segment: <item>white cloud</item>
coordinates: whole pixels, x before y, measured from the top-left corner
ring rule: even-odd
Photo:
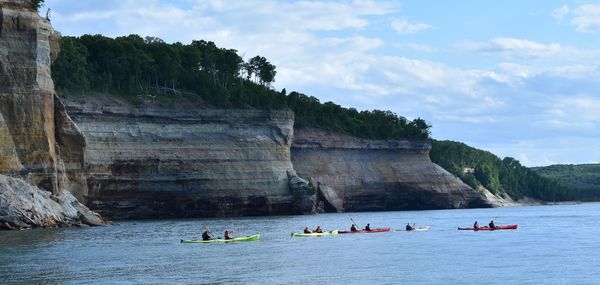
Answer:
[[[578,32],[600,32],[600,4],[586,4],[580,6],[573,10],[573,18],[571,22],[575,27]]]
[[[524,165],[529,167],[544,166],[555,164],[594,163],[600,155],[600,149],[591,146],[600,145],[600,139],[596,138],[579,136],[564,136],[562,137],[553,137],[534,139],[519,140],[512,143],[486,145],[486,149],[501,157],[511,156],[517,159]]]
[[[570,9],[568,5],[564,5],[561,7],[553,10],[550,15],[556,19],[560,21],[569,13]]]
[[[489,54],[501,54],[510,58],[529,58],[529,59],[554,56],[566,50],[561,45],[556,43],[544,44],[524,39],[509,38],[503,37],[499,37],[493,39],[488,42],[468,42],[458,45],[458,48],[467,51],[484,53]]]
[[[391,22],[392,29],[393,28],[397,33],[402,34],[411,34],[419,32],[428,29],[433,28],[433,26],[427,24],[421,23],[411,23],[406,20],[395,20]]]

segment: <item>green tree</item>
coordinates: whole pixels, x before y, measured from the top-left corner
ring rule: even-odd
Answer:
[[[41,8],[44,4],[45,0],[30,0],[32,4],[35,8],[35,9],[39,10],[39,8]]]
[[[84,91],[90,88],[87,58],[88,55],[87,48],[72,37],[63,37],[61,40],[61,51],[60,55],[52,65],[53,77],[56,86],[68,90],[73,90]]]

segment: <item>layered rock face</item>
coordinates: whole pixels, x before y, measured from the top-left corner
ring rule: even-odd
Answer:
[[[50,72],[50,65],[59,52],[58,44],[59,36],[52,28],[49,22],[40,17],[30,1],[20,0],[0,0],[0,173],[25,179],[29,183],[51,192],[52,196],[58,200],[63,199],[64,190],[68,188],[85,187],[85,176],[82,171],[84,138],[67,114],[55,94]],[[24,186],[10,189],[25,189]],[[1,203],[11,203],[8,199]],[[7,205],[1,204],[0,210]]]
[[[57,177],[58,160],[56,150],[55,130],[54,125],[54,92],[52,80],[50,75],[51,55],[50,49],[51,42],[59,40],[48,22],[41,19],[26,1],[16,1],[0,0],[0,138],[1,149],[0,156],[0,173],[26,173],[33,182],[58,195],[59,191],[59,181]]]
[[[88,173],[89,192],[81,195],[87,197],[87,205],[112,218],[193,217],[210,216],[288,214],[306,212],[311,210],[295,208],[296,202],[303,200],[291,190],[290,182],[295,175],[290,158],[290,149],[293,132],[293,112],[287,111],[198,109],[194,110],[175,110],[158,107],[135,107],[84,100],[67,102],[67,109],[87,138],[85,157]]]
[[[431,162],[428,155],[431,146],[426,141],[387,141],[362,139],[326,131],[313,129],[296,129],[292,149],[292,162],[299,176],[307,178],[319,188],[319,201],[324,203],[325,210],[334,211],[364,211],[466,208],[491,206],[482,195],[465,184],[439,166]]]

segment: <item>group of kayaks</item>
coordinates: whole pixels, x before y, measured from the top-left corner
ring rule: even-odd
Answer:
[[[325,231],[321,232],[299,233],[292,233],[291,236],[294,237],[308,237],[317,236],[332,235],[345,234],[366,233],[372,233],[389,232],[393,230],[390,228],[375,228],[377,229],[365,230],[345,231],[341,230]]]
[[[388,227],[384,228],[376,228],[368,230],[363,229],[359,230],[338,230],[304,233],[292,233],[291,237],[305,237],[328,236],[342,234],[374,233],[390,232],[395,231],[391,228]],[[261,238],[259,234],[255,234],[253,235],[236,237],[231,239],[216,238],[208,240],[181,240],[180,243],[223,243],[242,242],[257,241]],[[516,223],[511,225],[501,225],[493,227],[488,227],[488,226],[473,228],[475,227],[459,227],[458,230],[483,231],[508,230],[516,230],[518,226]],[[396,231],[426,231],[431,228],[428,226],[422,226],[418,227],[414,227],[410,230],[401,229]]]

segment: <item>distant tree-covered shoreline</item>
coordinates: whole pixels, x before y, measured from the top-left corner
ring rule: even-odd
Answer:
[[[123,37],[111,38],[100,35],[86,35],[79,37],[62,37],[61,42],[61,53],[52,66],[52,73],[58,93],[99,94],[111,94],[125,98],[134,103],[149,97],[177,98],[179,96],[189,97],[222,108],[256,108],[269,109],[290,108],[295,112],[295,127],[316,127],[345,133],[354,136],[375,139],[428,139],[430,126],[426,121],[420,118],[409,120],[390,111],[359,111],[353,108],[345,108],[332,102],[321,103],[317,98],[296,92],[276,91],[271,87],[276,75],[276,66],[272,64],[264,57],[258,55],[246,61],[233,49],[219,48],[213,42],[201,40],[187,44],[177,43],[169,44],[158,38],[133,35]]]
[[[565,165],[554,165],[543,167],[534,167],[532,170],[547,178],[556,180],[562,185],[570,189],[578,199],[585,201],[600,201],[600,164],[583,164],[577,165],[567,164]]]
[[[544,177],[529,168],[522,166],[518,160],[510,157],[500,158],[490,152],[477,149],[462,143],[451,141],[441,141],[433,140],[430,155],[432,161],[460,178],[467,184],[474,188],[482,186],[497,195],[507,195],[514,199],[518,199],[526,197],[534,198],[546,201],[560,201],[580,199],[577,193],[570,191],[564,186],[559,184],[556,180]]]

